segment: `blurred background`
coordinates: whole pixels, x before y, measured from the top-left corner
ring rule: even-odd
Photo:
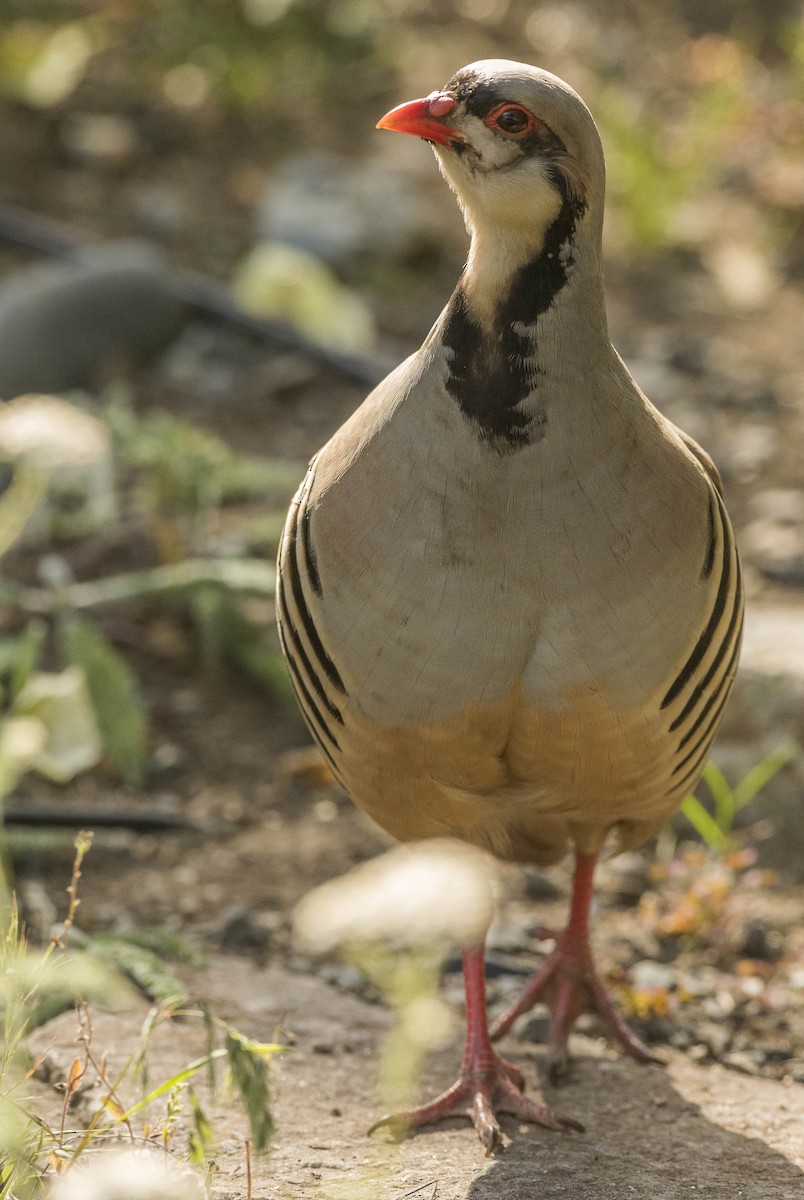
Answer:
[[[733,820],[750,852],[789,883],[804,880],[803,761],[796,748],[804,735],[804,10],[796,0],[612,0],[555,3],[491,0],[0,0],[0,453],[5,491],[0,501],[0,674],[3,678],[0,777],[8,821],[7,844],[31,922],[46,930],[72,857],[71,824],[100,831],[86,865],[80,922],[88,931],[164,925],[193,930],[230,949],[282,950],[286,909],[307,887],[378,851],[387,841],[346,801],[310,744],[291,697],[273,633],[272,562],[287,503],[309,458],[391,364],[417,347],[451,292],[467,248],[459,214],[424,143],[374,130],[387,108],[440,87],[462,64],[491,55],[527,60],[563,76],[584,96],[600,125],[610,170],[605,245],[612,338],[650,398],[710,451],[721,469],[744,555],[751,607],[742,672],[714,758],[732,787],[758,769],[733,806],[717,783],[701,790],[709,847],[732,844]],[[634,885],[611,884],[612,904],[645,892],[645,869],[631,861]],[[666,859],[694,829],[681,817],[663,845]]]

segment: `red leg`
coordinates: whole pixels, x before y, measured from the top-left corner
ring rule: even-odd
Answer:
[[[580,1014],[589,1011],[597,1013],[611,1036],[632,1056],[641,1062],[662,1062],[628,1027],[616,1011],[595,969],[589,938],[589,914],[597,855],[577,852],[570,914],[566,930],[556,938],[556,947],[528,983],[519,999],[494,1025],[490,1036],[494,1041],[508,1031],[516,1019],[540,1002],[546,1004],[551,1014],[548,1054],[550,1076],[553,1082],[567,1070],[567,1042],[570,1029]]]
[[[485,993],[484,947],[480,945],[465,950],[462,954],[466,1000],[466,1041],[459,1078],[450,1088],[428,1104],[407,1111],[384,1116],[371,1127],[369,1133],[380,1127],[386,1127],[395,1135],[404,1136],[410,1129],[439,1121],[446,1118],[459,1116],[471,1118],[488,1155],[501,1143],[501,1132],[494,1110],[513,1114],[521,1120],[536,1123],[555,1130],[570,1128],[583,1131],[579,1123],[523,1096],[524,1079],[520,1071],[492,1050],[488,1030]]]

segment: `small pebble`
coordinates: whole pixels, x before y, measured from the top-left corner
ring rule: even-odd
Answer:
[[[741,1072],[742,1073],[754,1076],[761,1074],[761,1067],[754,1052],[738,1051],[734,1051],[723,1056],[722,1060],[723,1064]]]
[[[367,981],[364,975],[357,969],[346,964],[332,963],[323,963],[318,970],[319,976],[326,982],[342,990],[359,994],[363,993],[367,986]]]
[[[524,889],[525,895],[532,900],[551,900],[560,898],[562,894],[561,889],[543,872],[533,867],[526,866],[523,871]]]
[[[219,936],[222,947],[232,950],[263,949],[269,944],[276,927],[271,928],[271,922],[263,919],[265,914],[255,913],[243,905],[238,904],[231,907],[226,914],[221,925]]]
[[[518,1032],[516,1036],[519,1041],[546,1044],[549,1038],[550,1026],[550,1017],[546,1014],[531,1016]]]
[[[764,922],[760,920],[753,920],[746,925],[740,954],[746,958],[760,960],[764,962],[772,962],[778,960],[783,949],[779,935],[774,932],[769,932]]]

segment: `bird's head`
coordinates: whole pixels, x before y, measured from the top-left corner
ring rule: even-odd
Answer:
[[[485,226],[542,234],[568,203],[578,211],[602,216],[604,161],[599,135],[592,116],[581,98],[558,77],[530,65],[504,60],[483,60],[464,67],[439,91],[394,108],[380,120],[377,127],[416,135],[432,143],[444,176],[456,194],[471,230],[478,233]]]

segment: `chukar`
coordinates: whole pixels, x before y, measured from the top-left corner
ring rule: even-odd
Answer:
[[[726,704],[738,661],[743,607],[739,562],[716,471],[707,455],[652,407],[608,340],[601,259],[605,161],[595,122],[580,97],[559,78],[525,64],[490,59],[464,67],[440,91],[392,110],[378,126],[427,139],[463,211],[471,240],[467,265],[449,302],[419,351],[392,372],[314,458],[290,509],[279,555],[278,612],[282,644],[304,717],[340,781],[358,805],[399,840],[453,835],[515,862],[554,863],[573,847],[576,865],[570,919],[554,950],[492,1037],[538,1000],[551,1008],[549,1058],[553,1075],[565,1068],[568,1031],[579,1013],[592,1008],[626,1051],[643,1061],[653,1057],[616,1013],[595,971],[587,933],[593,870],[604,841],[631,848],[657,831],[698,781]],[[428,1105],[378,1121],[398,1129],[468,1114],[488,1151],[501,1139],[495,1109],[556,1129],[576,1124],[523,1096],[521,1074],[492,1050],[486,1016],[482,946],[464,949],[468,1039],[457,1084]]]

